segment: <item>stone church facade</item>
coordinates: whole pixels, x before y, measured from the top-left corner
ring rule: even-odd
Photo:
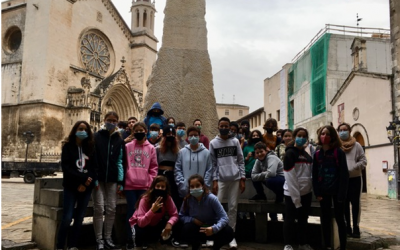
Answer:
[[[11,0],[2,3],[2,161],[9,161],[52,161],[59,161],[62,142],[76,121],[87,120],[95,131],[99,128],[106,112],[113,110],[120,114],[120,120],[127,120],[131,115],[141,119],[143,108],[143,98],[147,92],[146,82],[156,58],[158,41],[154,34],[155,5],[149,0],[134,0],[131,7],[132,19],[131,28],[126,24],[113,4],[110,0]],[[27,137],[33,134],[27,151]]]

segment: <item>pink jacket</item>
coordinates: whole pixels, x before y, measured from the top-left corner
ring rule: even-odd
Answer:
[[[156,177],[158,168],[156,152],[155,147],[146,140],[142,145],[138,144],[136,139],[125,145],[126,160],[125,173],[125,181],[124,190],[148,190],[154,178]]]
[[[140,201],[139,206],[136,210],[133,215],[129,220],[130,225],[133,226],[136,224],[142,228],[148,226],[155,226],[161,221],[167,211],[170,218],[167,223],[174,225],[178,220],[178,213],[175,205],[171,197],[172,196],[167,195],[166,202],[163,201],[163,205],[161,213],[156,213],[152,212],[147,200],[147,196],[143,197]]]

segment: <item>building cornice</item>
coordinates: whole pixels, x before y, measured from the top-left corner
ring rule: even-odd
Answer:
[[[2,8],[2,13],[5,12],[20,8],[26,8],[27,3],[26,5],[26,3],[23,3],[19,4],[7,7],[3,9]]]

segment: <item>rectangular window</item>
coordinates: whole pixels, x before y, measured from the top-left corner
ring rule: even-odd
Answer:
[[[243,110],[239,110],[239,116],[243,116]]]
[[[280,110],[277,110],[277,121],[280,121]]]
[[[227,108],[225,111],[225,115],[229,115],[229,110]]]

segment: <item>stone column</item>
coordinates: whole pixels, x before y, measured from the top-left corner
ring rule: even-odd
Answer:
[[[393,76],[395,103],[396,111],[396,115],[399,115],[400,107],[400,69],[399,65],[400,61],[400,1],[396,0],[390,0],[390,17],[391,39],[392,65],[392,70]]]
[[[144,116],[154,102],[159,102],[165,112],[165,116],[173,116],[176,120],[185,122],[187,127],[192,125],[194,119],[199,118],[202,122],[202,132],[212,139],[217,132],[217,127],[218,119],[213,84],[212,69],[207,47],[207,33],[205,17],[205,0],[167,0],[164,12],[165,13],[162,46],[159,52],[157,60],[151,75],[147,81],[148,91],[145,98]]]

